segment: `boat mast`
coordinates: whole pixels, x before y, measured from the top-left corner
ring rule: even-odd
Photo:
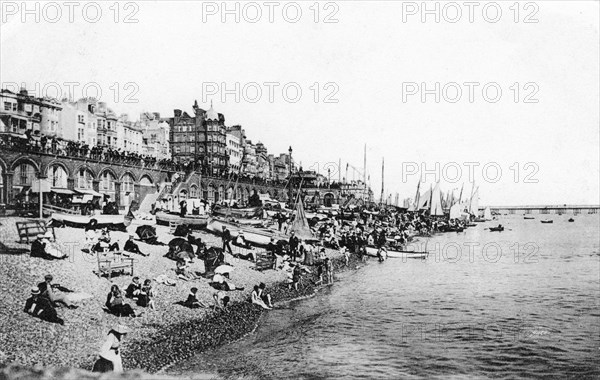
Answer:
[[[365,195],[367,190],[366,177],[366,161],[367,163],[366,154],[366,142],[364,145],[363,164],[363,205],[366,201],[365,200]]]
[[[380,205],[383,205],[384,193],[384,158],[382,158],[382,185],[380,199]]]

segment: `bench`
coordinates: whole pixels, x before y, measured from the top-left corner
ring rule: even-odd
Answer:
[[[51,231],[54,238],[56,237],[55,232],[53,227],[48,227],[45,221],[37,220],[29,220],[31,221],[16,222],[16,226],[19,237],[19,243],[25,243],[29,244],[35,240],[38,234],[45,234],[49,230]]]
[[[271,269],[275,269],[276,263],[276,259],[275,255],[270,253],[266,251],[259,251],[255,253],[256,257],[255,270],[261,271]]]
[[[134,272],[134,259],[132,258],[123,256],[121,252],[97,252],[98,266],[98,277],[108,276],[109,280],[112,278],[113,273],[123,273],[128,272],[132,277]]]

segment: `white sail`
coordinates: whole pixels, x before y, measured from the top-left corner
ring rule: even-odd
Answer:
[[[470,202],[469,213],[478,216],[479,210],[479,202],[478,187],[474,192],[471,198]]]
[[[483,218],[488,221],[491,220],[492,220],[492,216],[491,211],[489,206],[485,208]]]
[[[442,197],[440,189],[439,182],[438,182],[433,190],[431,197],[430,214],[431,215],[440,216],[444,215],[442,205]]]
[[[449,218],[452,219],[461,219],[463,213],[461,204],[457,203],[453,205],[452,205],[450,209],[450,213]]]
[[[431,196],[431,189],[429,190],[427,190],[424,194],[419,197],[418,210],[422,209],[423,208],[429,208],[429,204]]]

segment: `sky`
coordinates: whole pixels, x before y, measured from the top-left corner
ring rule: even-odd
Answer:
[[[135,120],[141,111],[155,111],[168,118],[176,108],[191,113],[195,99],[206,110],[212,102],[216,111],[225,115],[227,125],[241,124],[252,142],[262,141],[271,153],[285,152],[292,146],[294,160],[305,168],[331,174],[332,181],[345,176],[347,162],[349,180],[362,177],[364,145],[367,150],[367,175],[377,198],[382,190],[382,162],[385,158],[384,191],[401,199],[414,196],[418,180],[423,191],[439,180],[442,190],[459,192],[464,183],[463,197],[479,186],[480,205],[600,204],[599,2],[591,1],[482,2],[470,10],[464,3],[430,2],[428,14],[419,2],[384,1],[290,2],[228,2],[226,13],[222,2],[179,1],[77,2],[72,11],[62,2],[29,2],[25,11],[20,2],[3,1],[0,34],[0,81],[4,89],[24,85],[38,95],[68,95],[71,85],[71,97],[97,96],[118,112],[128,112]]]

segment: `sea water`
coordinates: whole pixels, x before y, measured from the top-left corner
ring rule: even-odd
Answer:
[[[349,378],[382,379],[447,377],[464,378],[566,377],[595,378],[600,377],[600,286],[599,215],[576,215],[574,223],[566,221],[571,215],[539,215],[533,220],[524,220],[522,216],[500,216],[498,220],[479,224],[461,233],[447,233],[420,239],[418,249],[426,249],[431,253],[426,260],[391,258],[381,264],[372,258],[363,268],[341,274],[334,285],[324,288],[314,297],[265,313],[257,330],[243,340],[198,355],[172,368],[173,374],[213,373],[225,378],[264,379],[338,379]],[[504,232],[491,232],[488,228],[500,223],[506,227]],[[541,219],[554,219],[554,224],[541,224]]]

